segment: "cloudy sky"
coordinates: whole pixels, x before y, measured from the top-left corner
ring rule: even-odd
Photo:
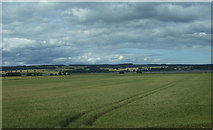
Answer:
[[[146,3],[142,2],[138,3],[97,3],[93,2],[85,3],[74,3],[70,2],[64,3],[16,3],[3,3],[2,22],[3,43],[2,60],[3,65],[25,65],[48,64],[100,64],[135,63],[139,64],[156,63],[167,63],[174,64],[178,63],[187,64],[200,64],[211,63],[211,3]]]

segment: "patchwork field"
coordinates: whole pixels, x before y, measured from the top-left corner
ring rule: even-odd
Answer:
[[[159,128],[180,128],[195,127],[199,128],[206,127],[210,127],[211,121],[211,73],[180,73],[178,74],[75,74],[67,76],[16,77],[2,77],[3,89],[3,128],[57,128],[76,127],[113,128],[139,127],[148,128],[152,127]]]

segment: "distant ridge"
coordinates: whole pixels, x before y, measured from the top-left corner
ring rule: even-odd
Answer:
[[[213,65],[213,64],[140,64],[126,63],[123,63],[119,64],[67,64],[69,65],[61,64],[54,64],[56,65],[51,64],[47,65],[49,64],[34,65],[16,65],[12,66],[14,65],[6,66],[0,66],[1,67],[22,67],[37,66],[103,66],[108,65],[112,66],[117,65],[125,65],[129,66],[133,65],[148,66],[198,66],[202,65],[200,66],[207,65]]]

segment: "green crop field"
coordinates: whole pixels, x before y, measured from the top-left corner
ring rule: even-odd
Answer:
[[[2,77],[3,89],[3,128],[61,128],[72,127],[113,128],[139,128],[183,128],[194,127],[198,128],[209,127],[211,126],[211,73],[181,73],[177,74],[75,74],[67,76],[49,76],[27,77]]]

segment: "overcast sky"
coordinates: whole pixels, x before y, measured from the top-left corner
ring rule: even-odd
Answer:
[[[2,21],[3,29],[3,57],[2,61],[3,65],[25,65],[48,64],[106,64],[129,63],[145,64],[150,63],[170,63],[174,64],[178,63],[187,64],[200,64],[211,63],[211,3],[122,3],[74,3],[70,2],[66,3],[52,3],[3,3]]]

